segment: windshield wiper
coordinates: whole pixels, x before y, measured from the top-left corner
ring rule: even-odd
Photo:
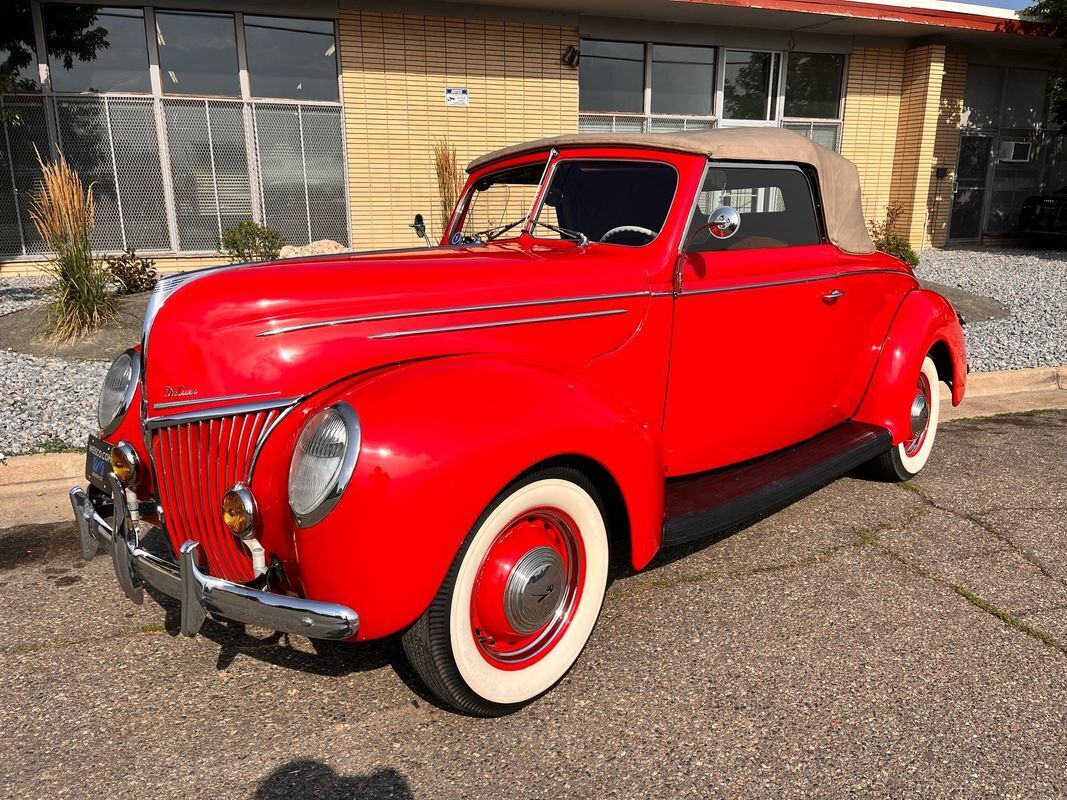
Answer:
[[[499,227],[487,229],[473,234],[474,238],[484,236],[487,241],[492,241],[496,238],[526,221],[526,216],[516,221]]]
[[[558,233],[564,236],[572,238],[577,240],[577,246],[583,248],[589,244],[589,239],[587,235],[580,231],[573,230],[552,225],[536,219],[533,224],[539,226],[543,227]]]

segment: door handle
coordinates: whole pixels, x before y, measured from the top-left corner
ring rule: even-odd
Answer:
[[[835,289],[821,296],[823,301],[829,304],[833,304],[840,298],[844,296],[844,292],[837,289]]]

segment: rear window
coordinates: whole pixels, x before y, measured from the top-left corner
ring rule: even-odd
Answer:
[[[710,220],[716,210],[724,206],[733,208],[740,215],[740,225],[733,237],[721,239],[710,236],[698,236],[688,248],[688,252],[773,248],[820,244],[822,239],[808,177],[799,168],[790,166],[777,168],[724,165],[712,165],[699,194],[689,230],[691,234]]]

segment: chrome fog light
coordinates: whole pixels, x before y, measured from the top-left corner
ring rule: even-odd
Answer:
[[[254,537],[254,525],[256,513],[256,506],[254,498],[248,486],[243,483],[238,483],[226,492],[222,501],[222,520],[227,529],[236,536],[246,540]]]
[[[135,485],[138,476],[139,460],[135,450],[129,442],[123,440],[112,447],[110,455],[111,470],[125,488]]]

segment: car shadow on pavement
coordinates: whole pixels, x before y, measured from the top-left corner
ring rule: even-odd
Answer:
[[[287,763],[276,769],[259,784],[253,796],[257,800],[282,800],[312,798],[319,800],[348,800],[356,798],[375,800],[381,798],[402,799],[415,797],[406,778],[396,770],[391,768],[378,769],[368,775],[346,776],[338,774],[330,766],[311,759],[299,759]]]

